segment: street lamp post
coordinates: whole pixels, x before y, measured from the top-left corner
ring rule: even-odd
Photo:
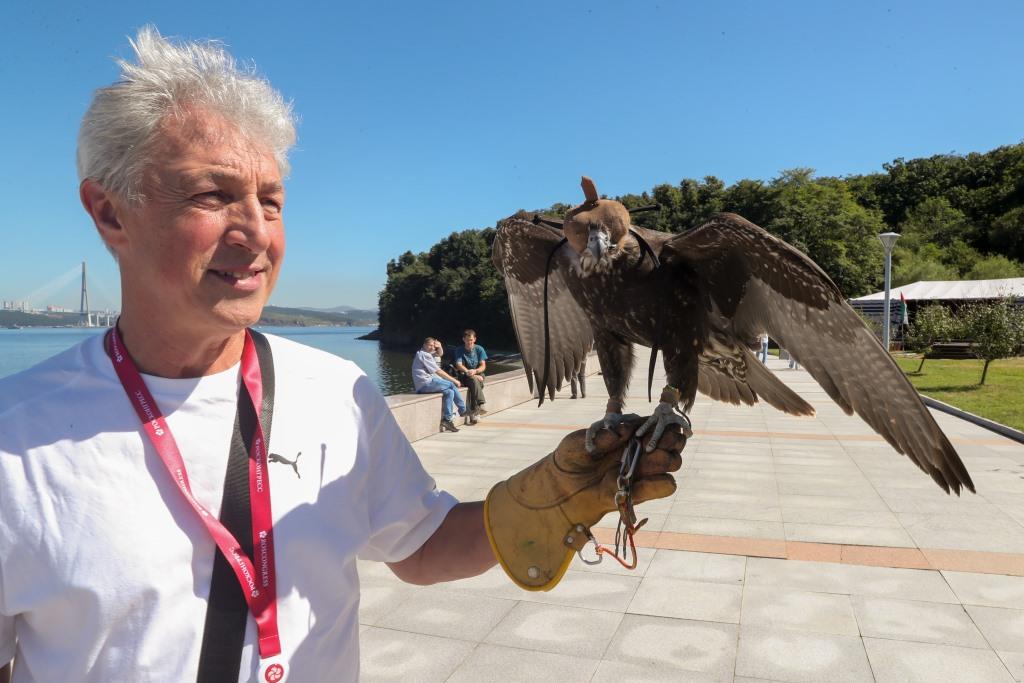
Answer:
[[[891,262],[892,251],[895,243],[901,235],[894,232],[887,232],[879,235],[878,236],[885,250],[884,281],[884,306],[883,329],[883,344],[887,353],[890,348],[890,327],[891,323],[890,306]]]

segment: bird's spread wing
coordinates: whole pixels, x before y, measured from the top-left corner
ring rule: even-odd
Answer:
[[[492,260],[504,278],[514,325],[531,389],[536,387],[542,396],[543,390],[539,388],[543,380],[545,352],[544,319],[544,285],[549,256],[563,239],[560,231],[516,217],[500,222],[493,245]],[[548,374],[547,389],[550,397],[580,364],[592,348],[593,332],[586,314],[573,297],[571,287],[580,285],[570,266],[569,246],[564,244],[551,257],[548,279],[548,304],[550,368]]]
[[[825,273],[801,252],[737,215],[721,214],[703,226],[672,239],[661,252],[666,266],[690,269],[706,292],[713,322],[740,340],[752,339],[764,330],[788,350],[848,415],[855,412],[899,452],[904,453],[944,489],[959,492],[962,485],[973,491],[973,483],[961,460],[909,381]]]
[[[704,349],[699,358],[698,390],[713,399],[734,404],[754,405],[760,398],[778,409],[791,415],[806,416],[815,414],[814,408],[782,382],[770,371],[744,346],[718,334]]]

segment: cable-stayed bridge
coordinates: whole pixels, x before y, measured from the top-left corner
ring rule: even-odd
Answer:
[[[60,305],[53,305],[53,301],[60,299],[67,301],[71,295],[73,283],[78,283],[78,311],[79,315],[78,324],[83,327],[110,326],[118,313],[113,309],[116,302],[100,284],[94,275],[88,275],[87,262],[83,261],[66,271],[56,276],[41,286],[15,300],[3,302],[3,309],[23,311],[27,313],[71,313],[73,309]],[[104,308],[94,308],[95,303],[90,303],[90,288],[98,289],[101,301],[108,305]]]

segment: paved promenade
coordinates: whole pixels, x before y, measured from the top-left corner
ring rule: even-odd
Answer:
[[[818,410],[815,418],[790,418],[767,406],[733,407],[699,397],[692,415],[695,435],[685,450],[674,497],[639,505],[637,514],[650,520],[639,537],[639,567],[631,573],[608,560],[594,569],[576,560],[560,585],[549,593],[519,591],[498,567],[478,578],[425,588],[403,585],[381,564],[361,563],[362,681],[533,681],[985,681],[1024,680],[1024,446],[942,413],[933,413],[960,453],[980,493],[949,497],[906,458],[898,455],[857,418],[844,415],[807,374],[770,359],[770,367]],[[416,450],[439,485],[464,500],[481,499],[492,485],[549,452],[565,433],[601,417],[606,397],[601,377],[594,375],[585,400],[569,400],[567,390],[552,404],[529,403],[488,416],[479,425],[417,441]],[[641,353],[627,409],[646,414],[646,357]],[[608,516],[601,534],[610,534],[615,520]]]

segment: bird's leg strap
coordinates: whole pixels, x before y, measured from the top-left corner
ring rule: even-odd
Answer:
[[[599,564],[604,554],[609,555],[627,569],[635,569],[637,565],[637,558],[634,535],[648,520],[646,518],[637,522],[632,495],[633,476],[643,451],[641,441],[635,436],[630,439],[622,453],[616,491],[614,499],[619,515],[619,519],[616,529],[614,549],[599,544],[587,529],[586,534],[595,547],[596,559],[588,560],[578,548],[577,553],[582,561],[587,564]]]
[[[676,405],[681,401],[681,391],[677,388],[670,385],[665,385],[661,393],[660,402]]]
[[[688,438],[692,436],[692,423],[687,414],[678,407],[682,397],[680,389],[669,385],[665,385],[660,398],[660,402],[670,404],[675,412],[681,419],[682,422],[681,427],[682,433]]]

